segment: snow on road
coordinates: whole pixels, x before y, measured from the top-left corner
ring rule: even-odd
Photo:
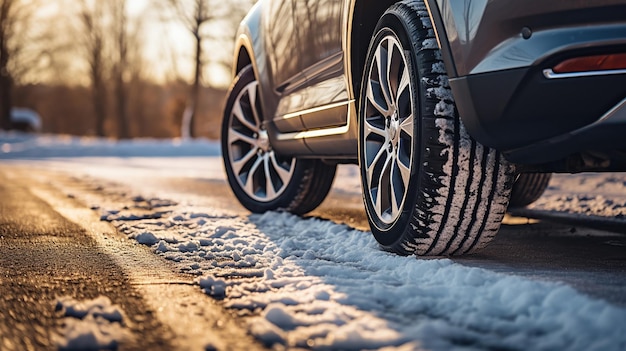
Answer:
[[[144,177],[158,177],[161,170],[170,176],[181,166],[184,175],[222,178],[217,144],[202,141],[191,144],[153,141],[139,141],[117,144],[91,140],[86,147],[81,139],[32,138],[21,134],[0,138],[1,158],[17,160],[22,158],[41,159],[37,164],[91,176],[85,181],[96,187],[103,183],[103,178],[121,183],[116,200],[93,191],[72,189],[66,190],[100,212],[103,220],[109,221],[129,238],[149,247],[156,254],[173,262],[180,271],[196,275],[198,288],[240,314],[247,322],[249,332],[267,344],[318,349],[376,349],[386,347],[411,350],[425,349],[436,350],[626,350],[626,310],[583,294],[564,284],[544,282],[462,265],[447,259],[418,259],[414,257],[401,257],[381,251],[370,234],[328,221],[302,218],[285,213],[241,216],[215,206],[200,205],[185,194],[159,194],[135,181]],[[358,178],[340,176],[336,187],[347,192],[358,192]],[[174,155],[192,157],[202,153],[213,157],[203,160],[168,157]],[[581,202],[598,200],[582,192],[575,196]],[[619,197],[609,211],[622,211]],[[621,178],[604,177],[610,184],[619,183]],[[354,168],[345,168],[342,175],[355,175]],[[551,196],[561,196],[553,185]],[[542,206],[557,206],[548,201]]]
[[[139,203],[126,209],[105,210],[103,216],[129,237],[149,246],[158,254],[176,263],[181,271],[198,275],[197,283],[208,295],[224,300],[225,305],[253,316],[249,321],[250,332],[265,343],[317,349],[372,349],[388,346],[442,350],[506,349],[561,350],[617,350],[626,347],[625,310],[585,296],[564,285],[534,281],[464,266],[447,259],[422,260],[397,256],[380,250],[370,234],[318,219],[305,219],[285,213],[270,213],[245,217],[233,216],[218,209],[175,205],[158,209],[158,218],[147,218],[143,205]]]
[[[112,304],[109,298],[105,296],[100,296],[92,300],[78,301],[66,295],[57,299],[55,308],[64,317],[62,333],[56,337],[56,344],[60,350],[114,350],[126,339],[130,337],[130,332],[126,329],[124,324],[127,319],[124,312],[119,306]]]

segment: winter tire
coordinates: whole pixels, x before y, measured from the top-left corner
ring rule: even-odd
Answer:
[[[244,207],[256,213],[272,210],[286,210],[297,214],[301,214],[314,210],[324,199],[330,190],[337,166],[327,164],[319,160],[304,160],[278,154],[272,148],[268,134],[262,123],[263,119],[258,92],[258,85],[252,67],[248,66],[239,73],[229,91],[223,119],[221,135],[222,154],[228,181],[235,195]]]
[[[459,119],[441,55],[428,13],[423,1],[402,1],[391,6],[379,20],[368,50],[360,94],[359,115],[359,156],[364,202],[373,235],[383,248],[401,254],[434,255],[453,255],[470,253],[483,247],[496,235],[506,210],[513,178],[513,167],[502,158],[499,152],[481,145],[470,137]]]
[[[551,173],[524,173],[519,175],[514,184],[511,193],[509,207],[524,207],[536,201],[544,192],[547,188],[552,175]]]

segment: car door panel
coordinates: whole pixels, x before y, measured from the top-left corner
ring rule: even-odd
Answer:
[[[306,129],[313,129],[329,127],[346,124],[347,118],[347,107],[345,113],[337,113],[336,108],[337,103],[347,102],[348,98],[343,59],[342,40],[344,0],[306,0],[294,2],[294,11],[295,21],[300,29],[296,33],[300,65],[307,79],[306,93],[302,94],[303,98],[302,112],[302,120]],[[324,106],[335,106],[324,113]],[[314,109],[314,113],[310,113],[310,109]]]

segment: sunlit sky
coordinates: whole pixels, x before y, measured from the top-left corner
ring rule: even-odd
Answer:
[[[146,62],[143,68],[145,74],[159,81],[181,77],[189,81],[193,78],[194,62],[194,41],[192,36],[182,23],[176,19],[173,14],[165,15],[157,9],[156,0],[127,0],[127,11],[129,18],[140,18],[142,22],[143,55]],[[231,38],[226,38],[224,43],[220,43],[221,50],[209,49],[211,44],[205,41],[204,48],[204,59],[208,62],[203,73],[203,82],[207,84],[224,86],[230,83],[230,72],[222,66],[209,63],[216,60],[216,53],[230,59],[232,52],[232,45]],[[74,0],[47,0],[37,9],[42,21],[48,21],[59,16],[63,18],[54,30],[61,31],[68,26],[67,17],[77,10]],[[83,62],[78,61],[74,58],[75,63],[69,64],[74,67],[82,67],[83,72],[86,68]],[[78,77],[78,81],[83,82],[86,78]],[[166,16],[170,20],[163,20]]]
[[[172,69],[170,66],[172,55],[175,57],[181,74],[186,77],[192,76],[192,69],[193,41],[188,32],[181,23],[174,21],[163,23],[153,14],[149,13],[149,0],[133,0],[128,2],[128,6],[127,11],[131,17],[138,16],[147,13],[144,29],[146,37],[145,49],[146,57],[150,62],[151,67],[150,72],[161,79]]]
[[[170,21],[164,24],[155,14],[149,15],[150,0],[129,0],[127,10],[130,16],[138,16],[148,13],[144,27],[146,38],[145,50],[146,58],[150,61],[151,67],[151,73],[158,79],[166,78],[167,75],[172,73],[171,60],[175,60],[180,74],[190,80],[193,75],[193,53],[194,44],[193,39],[186,28],[179,21]],[[216,85],[227,85],[230,79],[229,72],[223,70],[218,67],[212,66],[208,66],[204,73],[204,81]],[[205,55],[210,54],[210,50],[205,50]]]

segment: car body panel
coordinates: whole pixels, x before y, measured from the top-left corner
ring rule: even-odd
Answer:
[[[356,158],[356,128],[349,122],[354,109],[352,94],[346,72],[346,62],[344,58],[346,17],[348,3],[343,0],[317,0],[306,3],[263,0],[258,2],[241,24],[238,33],[237,56],[243,46],[253,58],[252,63],[261,87],[260,91],[266,124],[273,147],[284,153],[302,156],[322,153],[330,157]],[[299,23],[302,28],[325,28],[323,32],[313,36],[298,35],[312,30],[294,30],[294,23]],[[345,145],[340,148],[326,146],[325,140],[329,141]],[[310,144],[306,141],[310,139],[315,139]]]
[[[446,35],[454,61],[456,73],[449,76],[453,77],[518,68],[534,65],[556,53],[577,48],[593,46],[598,47],[625,43],[623,26],[626,15],[626,2],[622,0],[599,0],[589,1],[549,0],[498,0],[494,1],[482,0],[458,1],[442,0],[430,0],[431,4],[435,1],[442,17]],[[529,38],[522,35],[529,29]]]

